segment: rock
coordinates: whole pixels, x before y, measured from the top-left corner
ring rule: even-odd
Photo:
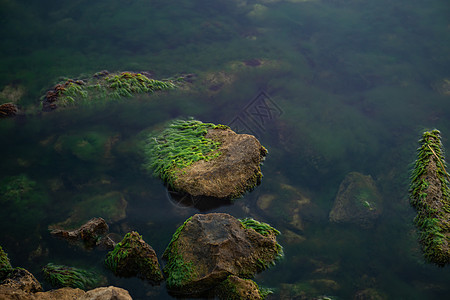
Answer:
[[[50,283],[54,287],[68,287],[79,288],[85,290],[98,286],[105,282],[106,282],[106,278],[96,273],[92,272],[82,269],[61,265],[57,265],[50,263],[42,268],[43,275],[45,280]]]
[[[174,120],[158,137],[150,136],[145,152],[148,159],[147,169],[152,170],[159,176],[174,190],[199,198],[232,199],[240,196],[260,183],[262,177],[260,165],[267,151],[254,136],[243,134],[237,134],[224,125],[216,125],[193,120]]]
[[[246,299],[251,300],[259,300],[265,298],[262,296],[258,286],[255,282],[249,279],[243,279],[233,275],[230,275],[227,279],[222,282],[215,290],[215,295],[218,299],[223,300],[242,300]]]
[[[385,295],[384,295],[375,289],[371,288],[369,288],[357,292],[354,297],[353,299],[356,300],[382,300],[387,299],[389,298]]]
[[[121,288],[110,286],[108,287],[103,287],[97,288],[93,290],[88,291],[84,296],[79,299],[81,300],[130,300],[132,299],[128,291],[125,290]]]
[[[278,258],[282,256],[282,248],[276,241],[276,236],[279,232],[268,225],[251,219],[239,220],[225,213],[211,213],[209,214],[197,214],[188,219],[175,233],[163,255],[163,259],[168,260],[164,270],[167,276],[167,287],[173,294],[190,295],[202,294],[215,287],[231,275],[248,278],[270,266]]]
[[[0,118],[5,118],[12,117],[16,116],[19,111],[17,106],[15,104],[11,103],[5,103],[1,105],[0,106]]]
[[[164,279],[160,270],[160,266],[155,252],[151,246],[147,244],[137,232],[131,232],[126,234],[123,240],[115,246],[114,250],[108,252],[105,263],[108,268],[113,271],[116,276],[125,277],[131,277],[136,276],[142,279],[148,280],[152,283],[158,283]]]
[[[33,275],[28,271],[22,268],[16,268],[9,274],[8,278],[3,281],[1,286],[7,290],[20,290],[26,293],[33,293],[42,291],[42,286]]]
[[[109,224],[117,222],[125,218],[126,214],[127,201],[125,199],[122,193],[116,191],[112,191],[105,194],[91,197],[79,202],[73,207],[72,212],[69,218],[62,222],[49,226],[49,229],[55,230],[62,228],[76,228],[84,224],[91,219],[100,216]]]
[[[77,299],[78,300],[84,299],[85,293],[86,292],[82,290],[77,288],[64,287],[64,288],[57,289],[44,292],[39,292],[34,294],[32,299],[39,300],[73,300]]]
[[[91,248],[95,246],[100,240],[108,231],[109,227],[103,218],[93,218],[79,228],[75,230],[71,231],[60,229],[55,229],[50,232],[51,235],[68,240],[69,242],[73,243],[81,240],[87,248]]]
[[[364,228],[368,228],[373,227],[374,223],[381,213],[382,209],[382,199],[374,181],[370,175],[366,176],[357,172],[350,172],[345,178],[340,185],[333,207],[329,215],[330,222],[341,223],[354,223]]]

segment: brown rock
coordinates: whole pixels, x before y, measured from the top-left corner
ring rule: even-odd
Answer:
[[[20,290],[26,293],[33,293],[42,291],[42,286],[33,275],[28,271],[24,269],[20,268],[15,268],[8,277],[8,278],[3,281],[1,286],[9,290]]]
[[[41,292],[34,294],[32,299],[39,300],[79,300],[84,299],[83,296],[85,295],[85,291],[81,290],[82,289],[66,287],[62,288],[45,292]]]
[[[243,279],[233,275],[231,275],[224,281],[215,289],[215,294],[218,299],[223,300],[258,300],[263,299],[260,292],[258,285],[253,281],[249,279]]]
[[[229,129],[210,129],[204,137],[222,143],[218,150],[222,154],[216,158],[208,161],[202,160],[198,161],[187,167],[182,169],[176,173],[176,179],[173,184],[174,188],[178,190],[183,191],[193,196],[198,196],[220,198],[235,198],[240,196],[247,191],[255,187],[260,181],[262,177],[260,168],[260,164],[267,152],[267,151],[254,136],[245,134],[237,134],[233,131]]]
[[[167,275],[167,287],[174,293],[189,295],[200,294],[218,285],[230,275],[234,275],[246,278],[252,277],[256,273],[263,270],[274,262],[281,254],[281,247],[277,244],[274,232],[264,236],[251,228],[245,229],[239,220],[227,214],[221,213],[212,213],[210,214],[196,214],[185,222],[183,226],[178,229],[163,256],[168,262],[164,270]]]
[[[12,103],[6,103],[1,105],[0,106],[0,118],[6,118],[15,116],[18,112],[19,111],[16,105]]]
[[[128,291],[118,287],[110,286],[108,287],[102,287],[91,290],[86,292],[85,295],[80,298],[80,300],[130,300],[132,299]]]

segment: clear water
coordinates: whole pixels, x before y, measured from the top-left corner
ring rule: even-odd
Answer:
[[[271,224],[284,233],[291,231],[302,238],[296,241],[283,234],[279,238],[286,255],[276,266],[257,275],[255,279],[260,285],[274,289],[274,298],[285,296],[287,286],[314,286],[311,280],[322,280],[322,284],[316,284],[314,295],[327,295],[339,299],[351,299],[359,291],[372,287],[387,299],[440,299],[449,293],[449,267],[441,268],[423,262],[412,222],[415,214],[408,204],[408,177],[421,131],[436,128],[442,131],[444,147],[450,147],[450,99],[442,85],[450,76],[450,5],[445,1],[391,0],[231,1],[143,1],[16,1],[1,0],[0,5],[0,89],[19,86],[25,91],[18,103],[28,115],[12,120],[0,120],[0,130],[2,138],[0,180],[23,174],[35,182],[48,201],[11,211],[11,206],[3,205],[0,223],[0,244],[8,253],[13,265],[27,268],[41,280],[40,268],[48,262],[78,266],[90,266],[107,276],[110,284],[126,288],[135,299],[172,299],[163,285],[154,287],[138,279],[116,279],[103,266],[104,251],[86,252],[50,237],[47,227],[68,217],[78,201],[112,191],[122,192],[128,202],[126,219],[111,225],[111,231],[121,234],[136,229],[161,257],[176,228],[199,209],[177,205],[168,195],[163,185],[141,169],[142,160],[135,142],[143,131],[176,117],[191,116],[206,122],[229,124],[237,130],[255,134],[270,152],[263,166],[264,177],[260,186],[232,204],[214,208],[208,212],[225,212],[237,217],[251,216]],[[232,82],[216,88],[209,81],[195,92],[176,91],[158,97],[141,97],[107,105],[41,115],[33,113],[39,99],[59,78],[92,74],[103,69],[114,70],[152,71],[158,79],[183,73],[234,75]],[[383,214],[373,229],[365,230],[352,226],[330,224],[327,218],[341,181],[351,170],[368,174],[375,179],[384,199]],[[94,132],[106,138],[116,137],[108,159],[81,160],[68,149],[58,151],[57,141],[60,136],[82,134]],[[283,183],[306,195],[314,205],[313,212],[299,212],[303,222],[302,230],[289,223],[292,216],[283,203],[292,200],[280,187]],[[257,201],[266,195],[273,195],[278,203],[273,210],[263,211]],[[255,115],[255,104],[262,92],[271,110],[260,110],[264,116]],[[267,65],[232,68],[240,61],[251,65],[255,58]]]

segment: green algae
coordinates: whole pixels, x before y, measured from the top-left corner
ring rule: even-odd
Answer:
[[[220,143],[204,137],[210,129],[224,129],[229,127],[222,125],[215,125],[211,123],[205,123],[192,119],[184,120],[178,119],[173,121],[157,136],[149,135],[144,150],[147,162],[143,165],[145,169],[152,172],[156,176],[160,177],[165,183],[172,187],[173,182],[176,178],[175,173],[179,170],[191,165],[195,162],[201,160],[207,161],[219,156],[221,152],[215,151],[219,148]]]
[[[448,180],[449,176],[446,170],[446,164],[443,152],[444,152],[439,131],[435,129],[431,131],[425,132],[419,142],[420,146],[417,152],[417,157],[411,177],[410,194],[410,205],[415,208],[417,212],[414,222],[420,233],[420,241],[425,259],[440,266],[450,263],[450,193]]]
[[[50,263],[42,268],[43,275],[45,280],[49,282],[52,286],[57,287],[66,287],[79,288],[85,290],[95,287],[99,283],[100,279],[96,273],[90,272],[85,270],[67,266],[61,265],[57,265]]]
[[[0,282],[6,278],[7,278],[10,273],[13,269],[10,263],[10,261],[7,254],[0,245]]]
[[[117,272],[117,270],[119,263],[127,257],[130,251],[131,247],[130,239],[131,233],[127,233],[124,237],[122,241],[118,243],[112,251],[108,252],[107,257],[106,255],[105,263],[106,267],[115,273]]]

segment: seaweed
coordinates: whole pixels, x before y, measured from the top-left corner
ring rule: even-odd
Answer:
[[[0,247],[0,282],[6,278],[7,278],[13,269],[10,263],[7,253],[3,250],[1,246]]]
[[[44,266],[42,270],[45,280],[49,282],[52,286],[57,287],[66,287],[79,288],[84,290],[95,287],[99,282],[99,278],[97,274],[81,269],[50,263]]]
[[[419,238],[426,261],[430,262],[442,267],[450,262],[450,210],[449,175],[446,170],[446,164],[444,156],[444,150],[441,143],[440,132],[434,128],[434,130],[425,132],[419,142],[420,146],[417,151],[417,158],[411,175],[410,194],[410,205],[415,208],[417,212],[414,222],[420,232]]]

